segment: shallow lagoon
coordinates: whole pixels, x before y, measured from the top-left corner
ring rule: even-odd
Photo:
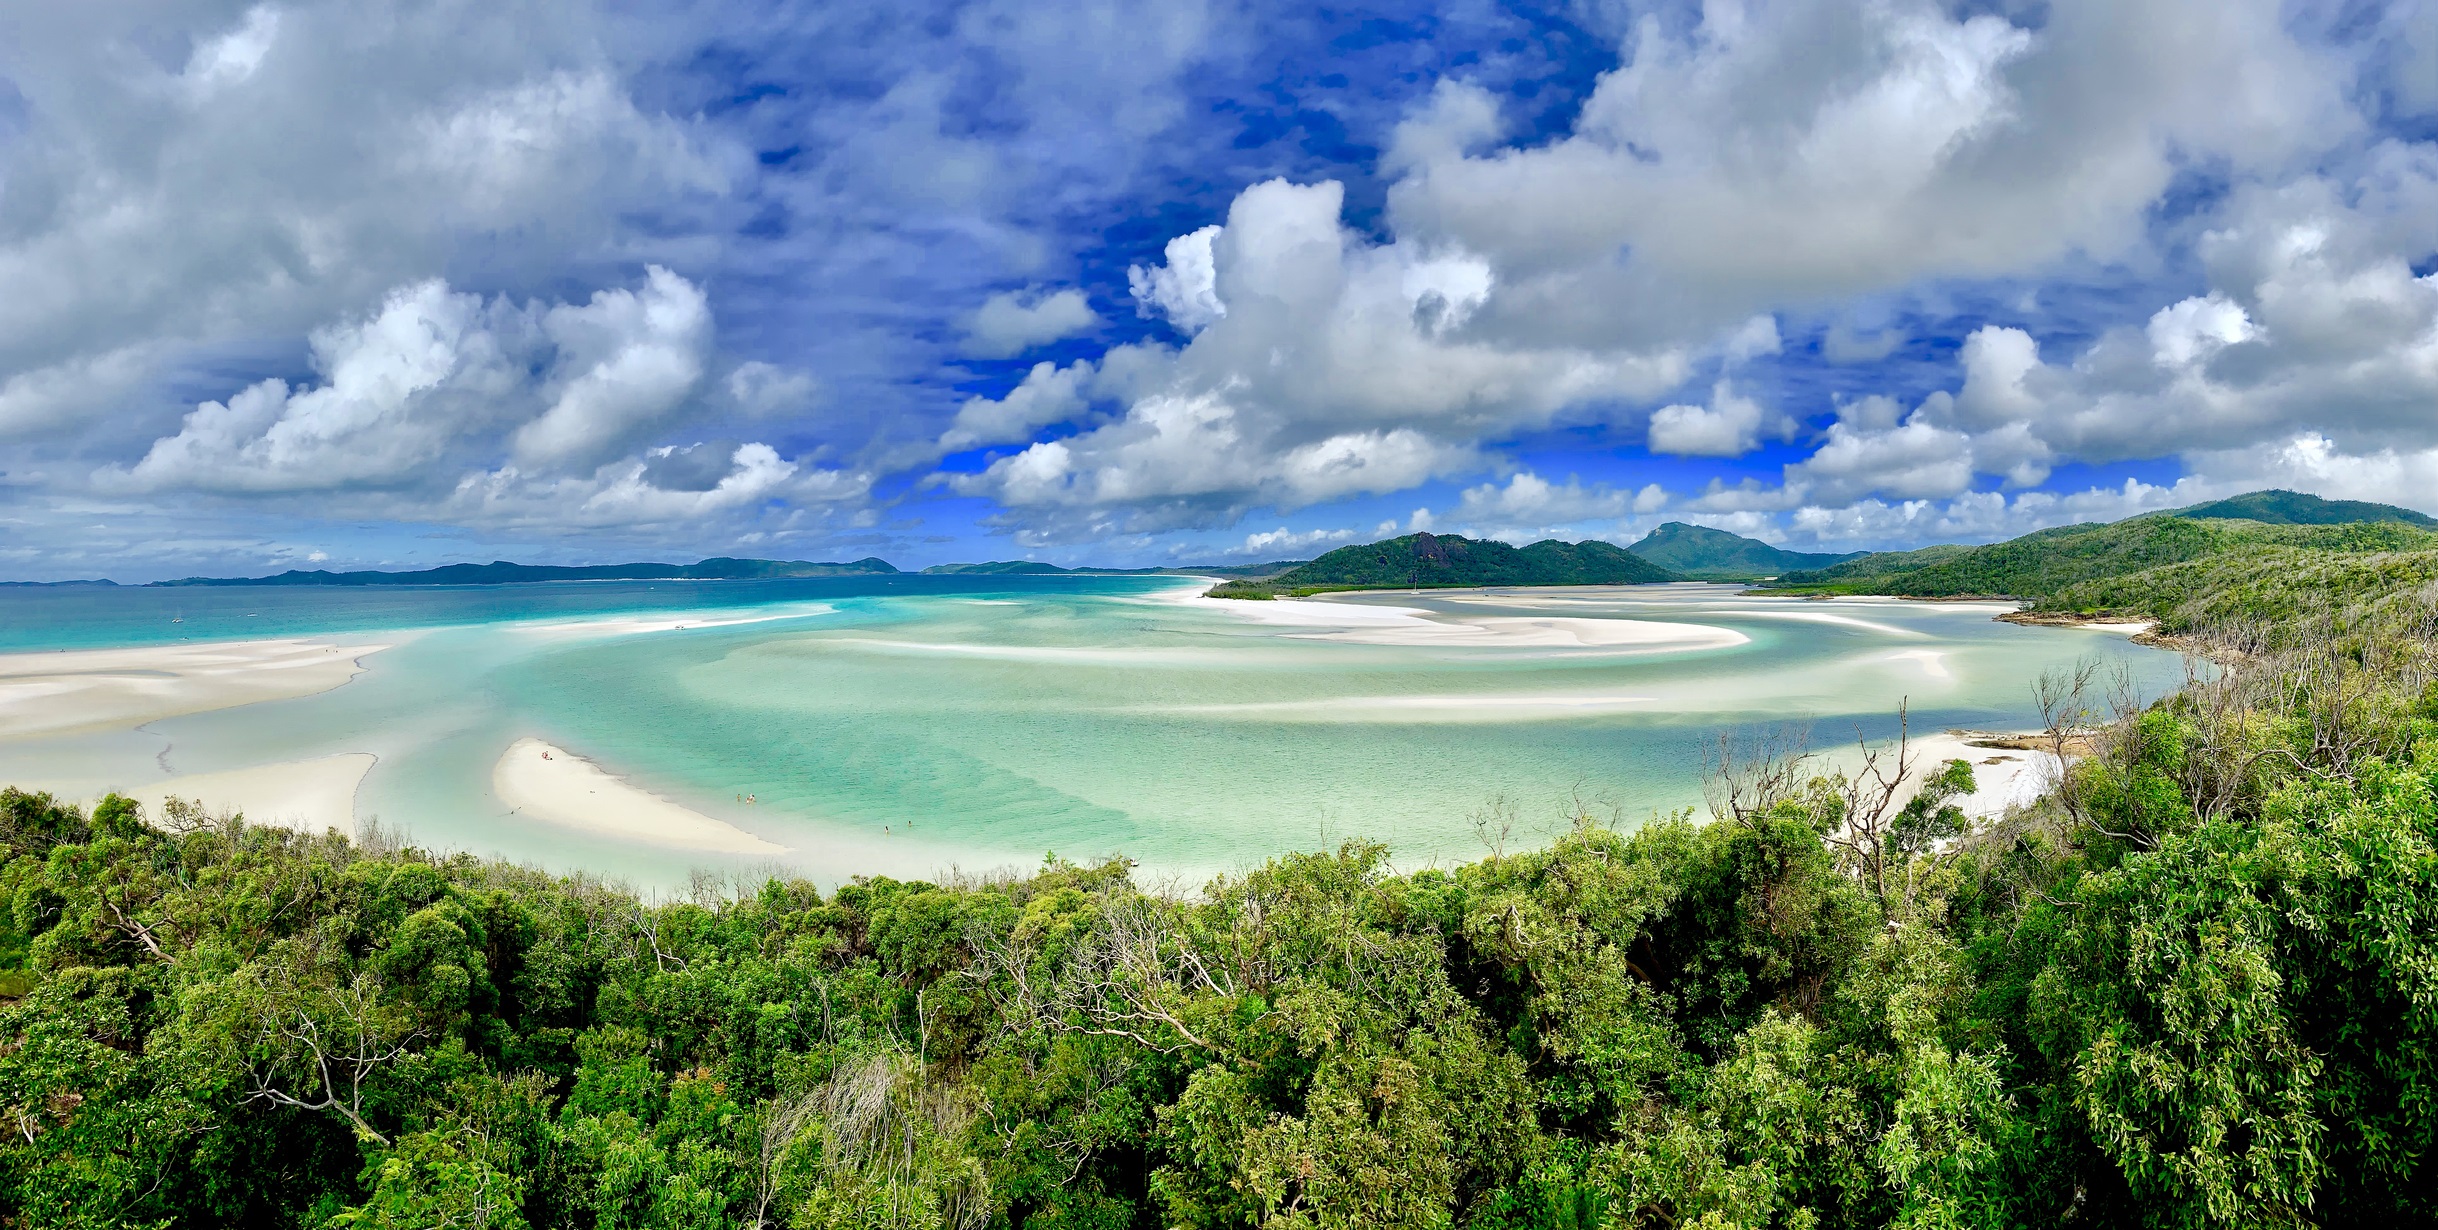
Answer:
[[[1519,808],[1523,841],[1553,830],[1573,796],[1631,820],[1699,802],[1701,751],[1722,727],[1807,723],[1815,745],[1892,737],[1904,702],[1917,732],[2030,724],[2032,680],[2091,654],[2124,663],[2151,696],[2181,681],[2180,661],[2111,632],[1997,624],[1992,604],[1745,598],[1729,585],[1342,595],[1320,604],[1211,602],[1178,578],[897,578],[826,581],[561,585],[380,590],[119,590],[0,595],[0,647],[21,650],[279,634],[390,644],[353,683],[316,696],[168,719],[118,734],[0,744],[0,778],[81,792],[355,750],[379,756],[357,795],[357,814],[408,828],[419,842],[666,884],[722,860],[625,846],[514,816],[491,795],[491,767],[516,738],[535,735],[601,762],[649,790],[793,848],[803,869],[826,881],[869,871],[902,875],[1122,852],[1155,870],[1197,876],[1356,836],[1380,837],[1406,865],[1478,855],[1472,816],[1501,795]]]

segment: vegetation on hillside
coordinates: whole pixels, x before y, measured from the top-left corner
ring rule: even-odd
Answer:
[[[1959,761],[1901,807],[1885,759],[1846,779],[1786,755],[1723,755],[1709,822],[1662,816],[1627,835],[1579,816],[1545,849],[1511,853],[1495,812],[1478,863],[1399,873],[1376,844],[1287,857],[1186,893],[1139,884],[1123,862],[932,884],[864,879],[829,894],[778,876],[649,904],[610,886],[482,861],[105,802],[89,816],[40,795],[0,795],[0,981],[0,1218],[39,1226],[960,1227],[2200,1226],[2410,1223],[2438,1214],[2438,707],[2430,594],[2374,593],[2228,673],[2147,708],[2087,675],[2043,687],[2058,740],[2097,725],[2095,747],[2040,806],[1978,828],[1947,802],[1971,777]]]
[[[1862,553],[1831,554],[1786,551],[1761,541],[1715,529],[1678,522],[1664,523],[1627,549],[1633,553],[1690,580],[1749,580],[1775,576],[1792,571],[1825,568],[1859,557]]]
[[[2251,492],[2227,499],[2175,510],[2171,515],[2188,518],[2247,520],[2272,524],[2338,524],[2356,522],[2396,521],[2428,529],[2438,529],[2438,518],[2396,506],[2356,500],[2329,500],[2316,496],[2278,489]]]
[[[1573,544],[1547,539],[1520,549],[1494,540],[1416,533],[1375,543],[1338,548],[1309,563],[1260,580],[1229,581],[1211,590],[1213,597],[1266,598],[1358,589],[1623,584],[1678,580],[1679,576],[1612,544],[1595,540]]]
[[[2025,600],[2036,611],[2099,615],[2140,615],[2159,619],[2172,631],[2210,630],[2239,619],[2289,621],[2313,611],[2332,611],[2371,594],[2402,594],[2438,560],[2438,534],[2391,521],[2320,525],[2273,525],[2244,521],[2147,516],[2111,524],[2062,527],[1987,546],[1871,555],[1825,570],[1787,574],[1770,591],[1798,594],[1886,594],[1921,597],[2007,597]]]
[[[0,1223],[23,1226],[1084,1228],[2198,1227],[2427,1224],[2438,1202],[2438,567],[2386,527],[2328,531],[2184,521],[2239,547],[2187,553],[2173,528],[2076,546],[2047,574],[2000,552],[1986,575],[2071,577],[2051,600],[2174,613],[2236,663],[2151,699],[2086,669],[2041,682],[2047,742],[2083,752],[2049,796],[1992,824],[1953,807],[1971,765],[1915,766],[1886,751],[1839,775],[1770,737],[1720,745],[1707,817],[1658,816],[1628,833],[1583,814],[1520,853],[1513,810],[1485,811],[1479,862],[1402,872],[1366,841],[1186,887],[1142,884],[1123,861],[927,883],[864,878],[830,893],[782,876],[699,881],[675,902],[468,857],[251,826],[182,804],[153,817],[114,797],[85,813],[44,796],[0,791]]]

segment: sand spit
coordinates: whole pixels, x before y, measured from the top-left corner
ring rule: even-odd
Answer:
[[[1269,600],[1189,599],[1191,603],[1259,624],[1300,630],[1283,634],[1304,640],[1399,647],[1440,648],[1615,650],[1658,652],[1724,648],[1747,643],[1748,637],[1732,630],[1704,625],[1629,618],[1448,615],[1418,608],[1298,599]]]
[[[1949,761],[1961,759],[1972,765],[1977,789],[1973,794],[1954,801],[1970,816],[1980,819],[2001,819],[2009,809],[2035,802],[2061,780],[2059,758],[2045,751],[1975,746],[1988,738],[1975,732],[1949,731],[1938,734],[1911,737],[1907,755],[1914,760],[1914,781],[1901,793],[1900,801],[1912,798],[1922,778],[1942,770]]]
[[[789,850],[727,823],[639,789],[588,760],[533,737],[516,741],[493,767],[493,792],[518,815],[599,836],[681,850],[730,854],[776,855]]]
[[[378,759],[370,753],[346,753],[310,759],[275,763],[235,770],[177,776],[126,793],[143,805],[148,816],[158,818],[167,797],[199,801],[210,814],[240,812],[249,823],[318,833],[329,827],[353,836],[356,824],[355,799],[363,779]]]
[[[388,645],[343,645],[304,639],[261,640],[0,655],[0,739],[21,739],[126,729],[169,717],[316,694],[343,685],[364,669],[360,660]]]

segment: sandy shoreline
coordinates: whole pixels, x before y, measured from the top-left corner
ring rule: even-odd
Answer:
[[[1902,793],[1907,800],[1917,791],[1919,778],[1938,772],[1951,760],[1963,759],[1972,765],[1977,791],[1954,802],[1975,819],[2001,819],[2009,809],[2035,802],[2058,782],[2057,758],[2049,752],[1991,748],[1971,746],[1972,735],[1950,731],[1934,735],[1912,737],[1909,755],[1918,759],[1915,786]]]
[[[1421,608],[1293,598],[1253,601],[1186,597],[1183,604],[1223,611],[1236,618],[1265,626],[1297,629],[1283,634],[1297,639],[1395,647],[1518,649],[1622,649],[1653,652],[1722,648],[1746,643],[1750,638],[1733,630],[1705,625],[1627,617],[1453,615]]]
[[[237,770],[181,775],[124,793],[142,804],[148,817],[159,818],[167,797],[199,801],[209,814],[241,813],[249,824],[282,827],[310,833],[333,829],[351,836],[356,832],[355,798],[363,780],[378,758],[361,752],[255,766]]]
[[[360,660],[389,646],[382,644],[346,645],[317,640],[288,638],[248,641],[161,645],[132,648],[0,654],[0,739],[11,740],[128,729],[165,718],[318,693],[343,685],[365,669]]]
[[[586,759],[535,738],[523,738],[514,743],[494,766],[493,792],[518,815],[604,837],[681,850],[730,854],[776,855],[789,850],[732,825],[637,788]]]

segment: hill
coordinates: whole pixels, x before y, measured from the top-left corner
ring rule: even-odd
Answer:
[[[2438,528],[2438,518],[2395,506],[2356,500],[2328,500],[2312,495],[2283,490],[2264,490],[2182,509],[2169,514],[2182,518],[2247,520],[2268,524],[2297,525],[2318,525],[2394,521],[2425,528]]]
[[[1589,541],[1570,544],[1548,539],[1520,549],[1498,541],[1418,533],[1370,544],[1345,547],[1327,553],[1312,562],[1260,581],[1229,582],[1212,590],[1214,597],[1258,598],[1371,588],[1450,588],[1487,586],[1632,584],[1679,580],[1678,575],[1607,542]]]
[[[1036,561],[999,561],[936,565],[922,569],[923,575],[1093,575],[1097,576],[1174,575],[1215,575],[1233,577],[1267,577],[1299,566],[1309,561],[1287,560],[1245,565],[1191,565],[1135,568],[1129,569],[1086,567],[1067,568]]]
[[[1627,548],[1632,553],[1686,578],[1710,580],[1747,580],[1781,575],[1792,571],[1822,569],[1860,557],[1866,553],[1812,553],[1785,551],[1762,541],[1711,528],[1670,521]]]
[[[2151,617],[2170,633],[2272,629],[2284,637],[2304,635],[2317,618],[2343,611],[2358,621],[2427,602],[2428,587],[2438,579],[2438,534],[2392,519],[2326,524],[2290,524],[2156,513],[2114,523],[2060,527],[1981,547],[1950,547],[1871,555],[1823,570],[1785,575],[1769,592],[1818,595],[1875,594],[1931,598],[2005,597],[2024,601],[2033,617]]]
[[[708,580],[798,578],[897,574],[897,568],[875,557],[843,563],[762,560],[716,557],[688,565],[649,562],[587,566],[537,566],[498,561],[487,564],[459,564],[414,571],[358,571],[294,570],[271,576],[252,578],[217,578],[193,577],[151,583],[157,586],[345,586],[489,584],[587,580]]]

